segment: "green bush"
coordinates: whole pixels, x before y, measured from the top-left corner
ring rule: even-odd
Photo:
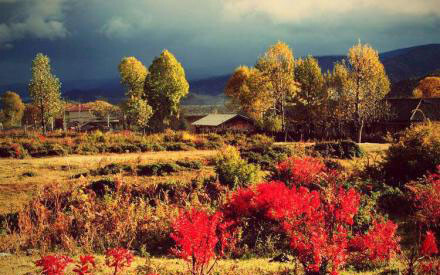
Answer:
[[[260,169],[258,165],[250,164],[247,163],[246,160],[242,159],[238,150],[234,147],[230,146],[225,146],[221,151],[217,157],[215,165],[215,170],[219,178],[219,180],[222,185],[226,185],[231,188],[235,188],[249,185],[250,184],[258,182],[260,179]]]
[[[156,164],[139,165],[138,168],[138,175],[143,176],[161,176],[175,172],[181,171],[181,167],[179,165],[171,163],[154,163]]]
[[[336,158],[345,159],[351,159],[355,157],[360,157],[364,154],[362,150],[358,144],[352,141],[339,141],[337,142],[325,142],[317,143],[310,148],[313,150],[312,154],[317,155],[324,157]]]
[[[260,166],[263,170],[270,170],[278,163],[287,158],[293,155],[292,150],[287,147],[283,146],[276,146],[270,145],[270,146],[259,144],[247,149],[240,150],[241,157],[245,159],[250,163],[256,164]]]
[[[202,163],[199,161],[188,161],[184,160],[186,161],[176,161],[176,164],[179,166],[189,169],[194,170],[198,170],[202,168]]]
[[[440,124],[427,123],[422,125],[410,127],[402,135],[396,143],[392,144],[386,154],[382,167],[384,175],[388,184],[401,187],[409,181],[418,179],[429,172],[436,172],[436,165],[440,164]]]

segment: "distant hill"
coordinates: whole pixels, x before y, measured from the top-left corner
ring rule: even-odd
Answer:
[[[414,84],[420,78],[440,69],[440,44],[430,44],[394,50],[380,54],[380,58],[384,65],[387,73],[393,84],[393,88],[391,94],[394,96],[403,96],[410,95]],[[107,79],[105,80],[85,80],[69,81],[63,82],[62,89],[64,98],[72,100],[84,102],[99,99],[105,99],[113,103],[120,102],[124,97],[124,93],[118,79]],[[189,81],[190,83],[190,93],[188,97],[184,99],[183,104],[221,104],[225,99],[223,92],[230,75],[231,74],[223,75]],[[343,55],[335,55],[331,56],[318,56],[316,57],[323,71],[332,70],[334,63],[345,58]],[[9,90],[18,91],[24,99],[28,98],[27,88],[27,84],[13,84],[0,86],[0,93]]]

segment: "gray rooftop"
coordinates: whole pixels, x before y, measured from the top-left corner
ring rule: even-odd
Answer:
[[[218,126],[231,119],[237,116],[241,116],[237,114],[210,114],[192,123],[192,125],[199,126]]]

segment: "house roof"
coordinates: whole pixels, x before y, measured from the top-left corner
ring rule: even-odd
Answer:
[[[239,117],[246,120],[250,119],[246,117],[238,114],[210,114],[192,123],[192,125],[197,126],[218,126],[234,118]]]
[[[425,119],[429,119],[433,121],[440,121],[440,98],[422,98],[424,99],[416,98],[393,98],[391,99],[387,99],[391,106],[395,116],[392,120],[395,121],[424,121]],[[421,111],[415,112],[416,109]]]

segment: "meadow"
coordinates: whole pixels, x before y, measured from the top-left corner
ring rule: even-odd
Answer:
[[[436,167],[439,163],[439,125],[428,124],[410,128],[387,144],[364,143],[359,145],[350,141],[280,143],[265,135],[248,136],[239,134],[218,135],[168,131],[163,134],[145,136],[132,133],[93,133],[88,135],[71,133],[53,133],[46,138],[34,133],[8,133],[3,135],[0,142],[3,152],[13,152],[0,159],[0,268],[4,274],[47,274],[35,263],[48,255],[68,255],[79,263],[81,255],[93,255],[96,266],[89,269],[90,273],[77,273],[73,263],[66,267],[65,274],[324,274],[408,274],[412,263],[412,274],[435,274],[438,263],[437,252],[411,258],[412,253],[421,253],[427,231],[438,236],[437,185]],[[108,250],[119,246],[130,254],[129,265],[117,271],[108,264]],[[194,251],[185,256],[187,242],[201,242],[203,258]],[[322,242],[312,236],[323,229]],[[276,260],[281,255],[289,259],[285,262]],[[432,269],[427,273],[422,268],[430,264]],[[303,236],[294,243],[293,236]],[[54,152],[46,148],[63,148]],[[178,220],[187,225],[180,228]]]

